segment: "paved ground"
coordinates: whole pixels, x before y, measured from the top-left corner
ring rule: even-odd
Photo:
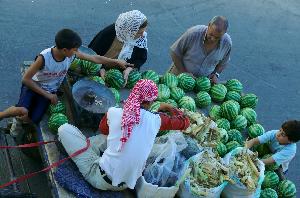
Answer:
[[[20,82],[19,64],[24,60],[31,60],[43,49],[53,45],[54,35],[60,28],[69,27],[78,32],[82,37],[84,44],[88,44],[92,37],[103,27],[113,22],[121,12],[134,9],[138,9],[145,13],[149,20],[149,59],[144,69],[152,68],[162,73],[167,69],[171,62],[168,53],[168,48],[175,39],[190,26],[198,24],[206,24],[213,15],[222,15],[227,16],[230,22],[229,32],[233,41],[231,64],[222,75],[221,79],[238,78],[243,83],[245,92],[253,92],[259,96],[259,102],[257,110],[259,120],[267,130],[279,128],[282,122],[288,119],[300,119],[300,81],[299,77],[300,49],[300,2],[296,0],[234,0],[230,1],[222,0],[191,0],[187,1],[171,0],[149,0],[145,1],[111,0],[104,1],[90,0],[81,1],[77,0],[0,0],[0,82],[1,86],[0,109],[3,109],[17,101],[19,92]],[[297,169],[300,165],[299,152],[291,164],[288,177],[298,184],[296,188],[300,189],[300,179]]]

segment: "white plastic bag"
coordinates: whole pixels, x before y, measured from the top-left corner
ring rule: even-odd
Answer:
[[[259,198],[260,196],[261,189],[261,185],[264,179],[264,175],[265,167],[264,163],[262,161],[258,160],[258,168],[260,172],[258,183],[257,187],[255,191],[249,191],[245,185],[241,183],[234,173],[230,174],[232,179],[236,182],[235,184],[231,184],[229,183],[224,189],[222,193],[222,197],[227,198]],[[227,155],[223,158],[225,162],[226,163],[230,163],[232,157],[236,154],[242,151],[245,148],[239,147],[226,154]],[[253,152],[248,149],[247,152]]]
[[[214,188],[209,188],[211,189],[205,188],[200,188],[206,193],[201,196],[197,195],[192,192],[190,186],[190,181],[187,176],[185,180],[182,184],[181,183],[179,190],[177,194],[178,194],[180,198],[200,198],[204,197],[209,198],[219,198],[221,194],[221,193],[227,184],[228,182],[226,181],[224,182],[220,185]],[[199,161],[199,159],[201,159],[204,152],[203,150],[202,152],[189,159],[189,162],[187,163],[191,164],[194,161]],[[210,152],[212,152],[211,150]]]

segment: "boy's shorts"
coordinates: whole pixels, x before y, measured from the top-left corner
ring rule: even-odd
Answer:
[[[18,104],[15,106],[21,107],[25,107],[28,111],[28,115],[31,120],[36,124],[39,124],[43,116],[46,112],[48,108],[51,103],[51,101],[43,96],[33,91],[24,85],[22,84],[20,96]]]

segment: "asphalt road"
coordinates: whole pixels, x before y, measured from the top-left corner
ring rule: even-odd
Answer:
[[[100,29],[113,22],[121,12],[137,9],[145,13],[149,21],[148,37],[149,53],[149,59],[143,69],[153,69],[161,73],[165,72],[171,63],[168,51],[171,44],[188,28],[197,24],[205,24],[215,15],[223,15],[228,17],[230,24],[229,30],[233,43],[232,55],[230,65],[221,75],[221,80],[237,78],[244,84],[244,92],[251,92],[257,94],[259,98],[259,103],[256,109],[260,123],[268,130],[280,128],[281,124],[288,119],[300,119],[300,44],[300,2],[296,0],[204,0],[187,0],[183,1],[175,0],[149,0],[145,1],[139,0],[102,0],[0,0],[0,94],[0,109],[3,109],[17,102],[20,88],[20,78],[19,65],[24,60],[32,60],[42,50],[54,44],[54,35],[59,29],[67,27],[77,31],[82,37],[83,43],[87,45],[93,37]],[[300,151],[290,165],[288,178],[297,183],[298,191],[300,188],[300,177],[298,176],[300,163]]]

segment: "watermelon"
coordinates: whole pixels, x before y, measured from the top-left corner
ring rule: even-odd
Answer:
[[[242,92],[243,86],[241,82],[239,80],[235,79],[231,79],[227,81],[225,85],[228,90],[231,91],[235,91],[239,93]]]
[[[56,105],[50,104],[49,109],[50,114],[57,113],[63,113],[63,115],[66,111],[66,108],[64,103],[60,101],[58,101],[58,103]]]
[[[218,105],[213,105],[210,110],[209,112],[209,116],[215,121],[221,118],[221,107]]]
[[[262,157],[267,154],[271,152],[269,146],[269,144],[267,143],[263,143],[265,144],[260,144],[253,147],[253,150],[258,152],[258,156],[261,157]]]
[[[262,188],[274,188],[272,189],[276,188],[279,182],[279,176],[273,171],[265,171],[265,176],[262,184]]]
[[[159,82],[159,76],[155,71],[151,70],[147,70],[148,71],[144,71],[142,74],[142,79],[148,79],[154,81],[157,85]]]
[[[239,144],[243,145],[243,138],[241,133],[239,133],[241,132],[235,129],[230,129],[232,130],[227,131],[228,135],[228,141],[237,141]]]
[[[248,127],[249,126],[253,124],[256,123],[257,117],[257,115],[255,111],[251,108],[243,108],[242,110],[241,108],[240,114],[244,116],[247,120]]]
[[[101,66],[98,64],[96,64],[92,62],[86,60],[82,60],[80,61],[81,65],[81,72],[85,75],[90,76],[94,76],[98,74],[100,70]]]
[[[125,81],[123,77],[123,75],[119,70],[115,69],[111,69],[107,71],[105,77],[105,81],[109,86],[117,89],[118,90],[124,86]]]
[[[93,76],[89,77],[89,79],[97,82],[97,83],[105,85],[105,83],[103,79],[101,77],[97,76]]]
[[[273,189],[271,188],[267,188],[263,190],[262,190],[260,194],[260,198],[278,198],[277,192]]]
[[[196,95],[195,100],[196,106],[200,108],[206,107],[211,104],[211,99],[210,95],[206,92],[205,91],[201,91]]]
[[[133,70],[129,73],[127,81],[126,88],[132,89],[137,82],[137,81],[141,79],[141,74],[140,72],[136,70]]]
[[[254,94],[250,93],[248,94],[247,94],[241,97],[240,103],[242,108],[248,107],[254,109],[256,106],[258,102],[258,97]]]
[[[179,87],[186,91],[192,91],[195,85],[195,79],[188,74],[186,73],[182,73],[177,76],[178,78],[178,87]]]
[[[157,100],[162,101],[163,101],[167,100],[170,96],[170,91],[169,87],[163,84],[159,84],[158,87],[158,96]]]
[[[229,120],[234,120],[238,114],[239,112],[239,106],[237,106],[233,100],[227,100],[229,101],[225,101],[221,106],[221,113],[222,117],[223,117]]]
[[[270,171],[274,171],[278,169],[279,167],[275,161],[274,163],[269,165],[265,165],[265,170]],[[273,156],[271,155],[273,154],[267,154],[263,156],[262,159],[266,159]]]
[[[230,100],[234,100],[238,102],[240,102],[241,98],[241,97],[240,93],[239,93],[235,91],[229,91],[226,93],[225,100],[225,101]]]
[[[164,102],[169,104],[176,108],[178,107],[177,103],[172,99],[168,99]]]
[[[177,87],[178,83],[178,79],[177,76],[171,73],[166,73],[165,75],[161,77],[161,83],[165,84],[166,85],[171,88],[172,87]]]
[[[255,138],[263,134],[265,131],[262,125],[258,124],[253,124],[249,126],[248,129],[248,133],[249,137],[254,138]]]
[[[220,135],[220,138],[221,142],[225,144],[226,142],[227,144],[228,138],[228,134],[226,130],[222,128],[217,128],[218,131]]]
[[[118,104],[120,103],[120,94],[118,90],[114,88],[110,88],[110,89],[114,95],[117,105]]]
[[[217,84],[213,86],[212,87],[210,90],[210,94],[213,101],[218,102],[222,102],[225,98],[227,92],[227,88],[222,84]]]
[[[230,128],[230,123],[227,119],[223,118],[219,119],[216,121],[216,123],[218,127],[218,128],[222,128],[226,130],[227,132]]]
[[[75,58],[70,65],[69,69],[75,71],[81,66],[81,60],[77,58]]]
[[[280,181],[278,186],[277,189],[278,196],[284,198],[288,198],[295,197],[297,192],[296,190],[296,186],[295,185],[292,181],[288,180],[282,180],[284,181]]]
[[[209,79],[210,78],[204,77],[200,77],[196,79],[195,84],[194,90],[197,94],[200,91],[204,91],[208,92],[209,91],[211,87],[211,83]]]
[[[68,123],[68,119],[67,119],[66,115],[65,115],[61,113],[55,113],[51,115],[48,121],[48,126],[51,131],[57,133],[58,128],[62,125],[66,123]]]
[[[227,152],[227,148],[224,144],[220,142],[220,144],[219,142],[216,148],[217,151],[220,157],[224,157]]]
[[[149,109],[149,111],[153,112],[157,112],[160,107],[161,102],[157,101],[156,101],[152,103]]]
[[[242,146],[236,141],[230,141],[225,144],[227,149],[227,152],[229,152],[235,149],[236,148]]]
[[[196,108],[196,105],[194,99],[188,96],[185,96],[181,98],[178,103],[179,107],[181,108],[188,109],[186,110],[192,111],[194,112]]]
[[[232,121],[231,126],[231,128],[236,129],[240,131],[244,130],[247,126],[247,120],[243,115],[239,115]]]
[[[176,101],[177,102],[183,97],[185,96],[185,93],[181,88],[177,87],[172,87],[170,90],[170,97]]]

